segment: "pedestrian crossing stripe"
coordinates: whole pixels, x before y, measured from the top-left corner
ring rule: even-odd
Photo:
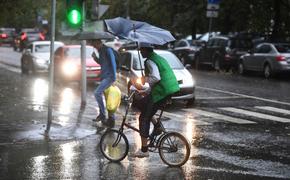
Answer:
[[[179,121],[184,121],[184,119],[187,119],[195,123],[195,124],[202,125],[210,125],[212,124],[201,120],[198,120],[193,117],[190,115],[181,115],[176,113],[172,113],[165,111],[163,112],[164,116],[171,118],[170,119],[170,120]]]
[[[255,108],[269,111],[280,113],[287,115],[290,115],[290,111],[288,110],[278,108],[274,107],[266,106],[255,106]]]
[[[265,114],[251,111],[247,110],[241,109],[230,107],[226,107],[224,108],[220,108],[218,109],[224,110],[230,112],[237,113],[253,117],[255,117],[263,119],[275,121],[279,122],[288,123],[290,122],[290,119],[288,118],[284,118],[276,116],[270,115]]]
[[[256,124],[256,122],[250,121],[243,119],[238,118],[229,116],[216,113],[203,110],[197,109],[188,109],[185,111],[189,111],[195,113],[199,115],[201,115],[214,118],[220,120],[229,122],[239,124]]]

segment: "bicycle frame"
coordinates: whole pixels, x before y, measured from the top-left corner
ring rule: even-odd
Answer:
[[[139,133],[140,133],[140,130],[137,128],[127,123],[126,122],[127,117],[129,110],[131,107],[132,103],[131,101],[134,96],[136,92],[137,91],[132,91],[127,99],[127,103],[128,103],[126,107],[125,115],[123,117],[121,125],[119,129],[119,133],[120,132],[115,142],[114,141],[113,146],[115,146],[119,143],[120,139],[120,134],[123,133],[124,127],[125,126]],[[157,121],[161,122],[161,118],[163,114],[163,109],[164,111],[165,106],[160,109],[161,111],[157,119]],[[150,137],[150,141],[149,145],[155,142],[156,137]],[[166,133],[166,131],[162,123],[160,123],[163,133]]]

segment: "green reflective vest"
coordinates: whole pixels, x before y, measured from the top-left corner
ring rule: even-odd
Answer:
[[[154,104],[155,103],[161,100],[167,96],[179,91],[180,89],[178,83],[178,82],[173,71],[168,63],[165,59],[154,52],[153,53],[152,52],[148,58],[148,59],[152,60],[157,66],[160,74],[161,80],[156,84],[152,87],[151,93]],[[146,76],[149,72],[145,65],[145,72]]]

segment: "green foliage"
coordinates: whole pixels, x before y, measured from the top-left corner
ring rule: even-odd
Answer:
[[[108,11],[103,15],[102,19],[109,18],[113,18],[118,16],[125,17],[129,16],[132,19],[144,21],[169,30],[174,33],[186,35],[198,33],[203,33],[208,32],[209,20],[206,16],[206,12],[207,0],[100,0],[100,3],[105,4],[110,6]],[[274,38],[284,36],[290,36],[290,13],[290,0],[221,0],[218,18],[213,18],[212,31],[219,31],[223,33],[236,32],[257,32],[268,35]],[[43,17],[50,21],[50,10],[51,0],[36,0],[24,0],[19,1],[13,0],[1,0],[1,6],[0,27],[14,27],[18,28],[27,27],[33,27],[37,26],[36,18],[40,11],[44,11]],[[57,11],[56,18],[57,28],[59,28],[60,23],[66,19],[65,4],[65,0],[57,0]],[[86,5],[87,9],[86,16],[89,21],[90,17],[92,0],[86,0]]]

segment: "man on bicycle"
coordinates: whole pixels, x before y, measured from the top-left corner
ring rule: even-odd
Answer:
[[[139,46],[142,57],[146,59],[144,63],[145,67],[145,82],[149,83],[149,88],[145,91],[147,92],[142,100],[142,104],[141,113],[139,117],[139,125],[141,141],[141,148],[133,154],[133,156],[141,158],[149,156],[148,148],[147,146],[149,134],[150,126],[150,122],[154,115],[160,107],[161,105],[165,103],[167,99],[171,97],[171,95],[180,90],[178,83],[173,71],[165,59],[157,54],[153,50],[153,45],[145,43],[140,43]],[[144,85],[137,83],[133,85],[139,90],[144,89]],[[158,122],[154,126],[153,132],[158,133],[158,129],[160,125]]]

